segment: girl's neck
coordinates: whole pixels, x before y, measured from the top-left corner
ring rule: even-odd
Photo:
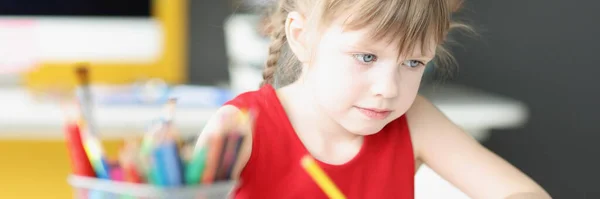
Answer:
[[[293,127],[298,131],[303,131],[312,132],[312,134],[317,134],[325,138],[335,140],[354,140],[358,135],[351,133],[337,123],[322,112],[314,100],[311,93],[307,87],[301,83],[296,82],[280,89],[277,93],[288,116],[288,117],[293,124],[296,123],[301,125]]]
[[[317,158],[331,159],[326,156],[340,156],[337,151],[345,150],[341,148],[360,148],[362,141],[362,136],[351,133],[341,126],[336,122],[323,113],[315,102],[312,93],[306,83],[301,81],[297,81],[276,91],[278,96],[296,133],[307,149]],[[331,162],[344,162],[344,160],[331,160]]]

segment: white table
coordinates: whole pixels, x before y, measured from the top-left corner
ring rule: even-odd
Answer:
[[[450,119],[480,141],[488,136],[491,129],[517,127],[525,123],[528,115],[526,106],[520,102],[496,95],[455,85],[442,85],[433,88],[423,89],[421,93],[433,102]],[[34,102],[26,91],[18,88],[0,89],[0,138],[35,139],[63,139],[63,133],[64,115],[58,105]],[[96,106],[94,116],[101,136],[106,139],[117,139],[130,136],[137,136],[141,135],[149,122],[161,114],[161,107],[128,106]],[[456,199],[467,198],[464,194],[441,178],[424,164],[418,171],[415,181],[417,199],[444,198]],[[184,135],[194,135],[200,132],[203,125],[216,109],[186,108],[179,108],[176,112],[175,124]]]

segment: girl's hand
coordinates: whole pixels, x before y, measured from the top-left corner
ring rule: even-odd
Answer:
[[[227,144],[225,138],[233,134],[235,134],[243,137],[243,141],[241,145],[231,172],[230,178],[235,179],[239,178],[239,174],[246,164],[250,156],[252,145],[252,138],[253,116],[247,111],[241,110],[234,106],[227,105],[218,109],[217,111],[206,124],[199,136],[196,143],[194,150],[195,153],[206,147],[209,151],[220,150],[222,146]],[[220,159],[217,157],[211,157],[211,152],[208,152],[207,163],[206,169],[216,169],[219,165],[218,161],[213,161]]]

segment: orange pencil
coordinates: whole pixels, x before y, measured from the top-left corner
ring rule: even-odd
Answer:
[[[124,180],[128,182],[138,183],[142,183],[142,179],[136,165],[136,156],[138,153],[139,145],[136,140],[126,140],[124,146],[121,150],[119,156],[119,163],[123,170],[124,176]]]
[[[207,161],[206,163],[207,165],[202,177],[203,177],[202,182],[204,184],[210,184],[214,182],[216,177],[216,173],[219,165],[219,160],[221,155],[224,142],[223,136],[219,135],[216,135],[210,139],[209,140],[209,148],[207,157]]]

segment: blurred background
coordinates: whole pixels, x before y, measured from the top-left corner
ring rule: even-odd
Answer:
[[[75,67],[86,66],[89,70],[95,112],[93,117],[108,156],[116,156],[124,138],[142,136],[149,121],[161,114],[162,106],[170,95],[180,98],[175,123],[183,135],[193,137],[216,108],[236,94],[258,88],[269,39],[258,31],[263,8],[269,0],[45,0],[0,0],[0,177],[0,198],[72,198],[73,190],[67,181],[71,166],[64,138],[65,114],[59,103],[78,88]],[[547,189],[554,198],[600,198],[600,161],[598,157],[600,134],[599,118],[600,86],[594,81],[599,73],[600,30],[595,20],[600,18],[598,2],[577,0],[567,1],[551,0],[505,1],[467,1],[463,12],[456,17],[468,20],[482,36],[478,38],[457,37],[462,46],[452,48],[460,66],[453,78],[440,83],[429,70],[421,93],[427,96],[451,119],[489,148],[519,168]],[[417,198],[467,198],[425,166],[418,171],[416,182]]]

